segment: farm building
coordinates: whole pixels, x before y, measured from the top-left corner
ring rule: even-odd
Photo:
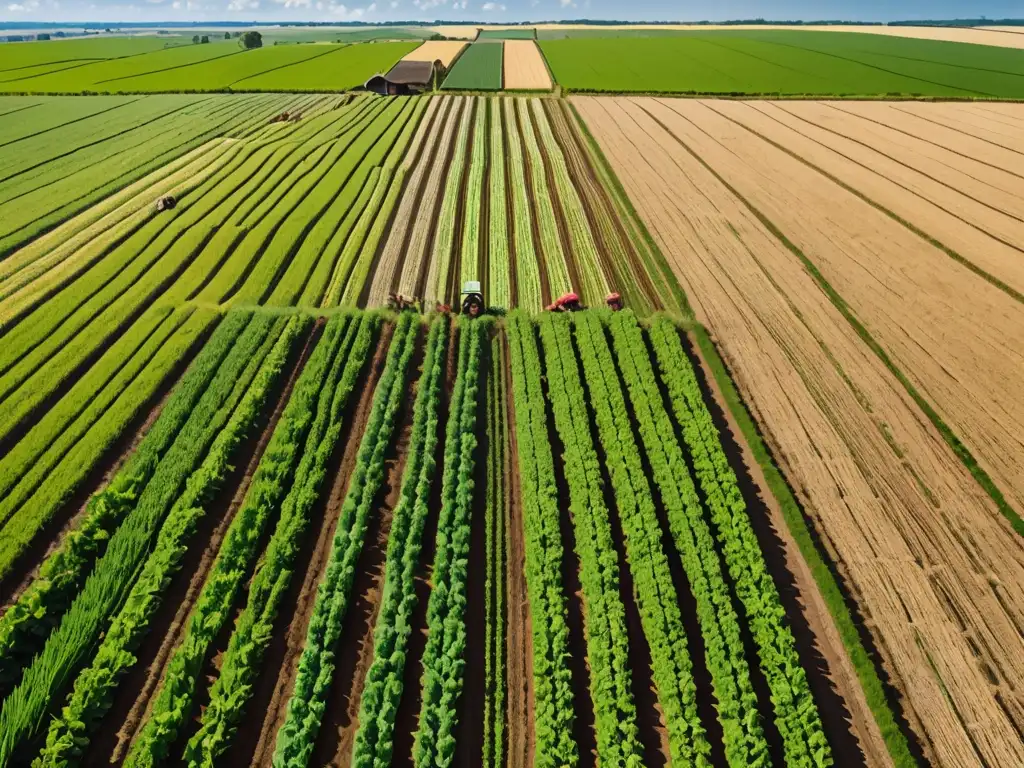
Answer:
[[[438,61],[412,61],[402,60],[397,63],[384,75],[376,75],[368,80],[365,85],[366,90],[383,95],[408,95],[422,92],[431,88],[435,70],[443,70],[443,65]]]

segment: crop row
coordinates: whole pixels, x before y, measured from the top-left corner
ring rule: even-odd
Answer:
[[[135,575],[147,558],[172,505],[178,499],[193,473],[205,480],[208,475],[199,468],[208,450],[245,396],[260,367],[261,361],[283,329],[284,320],[254,314],[245,331],[241,334],[191,416],[154,471],[148,484],[113,535],[67,612],[24,673],[19,684],[4,701],[0,713],[0,763],[5,763],[20,743],[36,735],[45,722],[45,713],[55,697],[59,696],[91,654],[100,635],[108,629],[110,617],[125,603]]]
[[[485,602],[485,640],[484,733],[481,764],[489,768],[504,766],[507,686],[506,663],[506,577],[508,518],[506,514],[511,463],[508,454],[508,414],[505,387],[505,372],[507,368],[507,353],[500,337],[496,336],[491,341],[491,371],[488,377],[487,408],[488,421],[487,432],[488,449],[485,553],[486,567]]]
[[[349,400],[365,362],[373,333],[372,324],[354,316],[340,315],[330,319],[307,362],[260,461],[244,501],[229,528],[215,562],[199,596],[183,638],[170,659],[167,670],[152,698],[153,703],[124,763],[129,766],[154,766],[166,761],[191,712],[203,668],[209,657],[215,640],[228,622],[249,578],[269,523],[277,520],[265,562],[252,581],[250,601],[265,597],[267,602],[255,604],[272,625],[275,601],[280,599],[278,591],[267,593],[267,587],[289,571],[287,546],[298,546],[285,536],[295,535],[294,501],[299,493],[310,491],[310,468],[332,450],[340,427],[340,414]],[[254,610],[248,606],[237,624],[236,635],[252,637]],[[251,669],[258,668],[261,648],[257,644],[248,660]],[[244,677],[236,675],[233,679],[237,685]]]
[[[683,626],[677,591],[673,583],[667,557],[661,545],[661,530],[649,481],[641,464],[641,454],[634,438],[625,399],[615,372],[615,363],[599,320],[593,313],[587,313],[574,324],[583,372],[588,386],[600,443],[604,451],[620,521],[625,535],[625,546],[644,634],[648,642],[652,660],[652,675],[665,716],[672,760],[684,764],[697,764],[707,759],[710,749],[706,731],[699,716],[688,640]]]
[[[208,418],[216,411],[212,403],[200,406],[203,396],[221,364],[249,320],[247,313],[235,312],[222,322],[164,406],[159,417],[131,458],[106,488],[90,500],[80,523],[64,537],[59,548],[43,562],[39,575],[0,619],[0,686],[5,690],[20,677],[22,666],[36,650],[34,638],[47,635],[60,619],[82,585],[94,562],[105,550],[112,533],[137,501],[178,434],[191,419],[191,413],[198,411],[197,419]]]
[[[507,330],[513,386],[514,417],[526,557],[525,572],[532,617],[536,763],[540,767],[574,765],[578,759],[578,749],[573,737],[574,712],[571,673],[567,665],[569,654],[569,635],[566,604],[560,579],[563,548],[560,532],[555,470],[548,434],[540,358],[534,327],[529,319],[519,314],[509,316]]]
[[[479,112],[479,104],[474,100],[467,100],[461,115],[458,131],[444,183],[440,209],[437,214],[436,227],[432,244],[426,283],[424,287],[424,295],[427,300],[443,300],[446,294],[452,262],[458,245],[455,241],[461,193],[463,186],[470,136],[474,123],[474,111]],[[443,146],[440,155],[448,154]]]
[[[788,764],[806,766],[824,766],[832,764],[832,756],[791,631],[785,620],[785,611],[750,522],[746,505],[700,390],[693,368],[682,349],[677,332],[668,319],[655,322],[651,335],[663,381],[693,460],[694,468],[717,532],[717,537],[738,596],[744,608],[772,696],[778,728],[782,735]],[[644,374],[653,381],[649,358],[645,358]]]
[[[437,542],[427,614],[428,636],[423,658],[423,691],[414,751],[414,762],[417,768],[445,768],[452,764],[456,741],[453,734],[458,721],[457,705],[463,684],[467,638],[465,614],[474,483],[477,417],[479,412],[480,378],[485,375],[486,353],[490,325],[488,321],[462,318],[459,324],[459,359],[457,376],[451,399],[445,441]]]
[[[481,231],[485,223],[483,219],[484,197],[484,179],[488,162],[488,122],[489,100],[478,100],[476,106],[476,114],[472,137],[472,158],[464,195],[465,199],[465,209],[462,230],[460,281],[480,280],[482,276],[480,255]]]
[[[359,729],[356,736],[352,764],[357,768],[366,768],[387,763],[392,752],[394,731],[398,705],[403,693],[404,675],[413,613],[417,602],[415,583],[437,465],[436,454],[440,421],[441,391],[444,384],[445,352],[448,346],[449,326],[446,318],[438,317],[431,324],[414,408],[413,425],[398,503],[393,512],[386,558],[383,592],[374,633],[373,656],[360,702]]]
[[[726,755],[731,766],[763,765],[768,759],[768,747],[760,721],[760,712],[743,647],[739,624],[717,552],[679,443],[673,436],[673,426],[662,401],[652,374],[640,329],[631,314],[619,313],[610,322],[618,363],[631,401],[639,435],[650,464],[652,476],[665,508],[670,531],[697,606],[697,616],[705,648],[705,660],[712,679]]]
[[[590,692],[594,711],[598,758],[603,765],[627,765],[640,759],[641,752],[636,721],[636,710],[630,685],[629,654],[625,608],[620,595],[619,568],[608,509],[603,496],[600,460],[590,430],[586,396],[575,354],[568,317],[547,318],[540,326],[550,405],[556,430],[564,447],[564,472],[569,491],[569,510],[572,518],[585,608],[587,657],[590,674]]]
[[[505,130],[509,176],[507,182],[511,186],[512,206],[508,214],[512,224],[515,247],[515,275],[519,307],[531,311],[541,310],[543,304],[542,287],[540,273],[541,266],[534,243],[534,236],[532,224],[533,205],[526,177],[526,165],[522,150],[522,142],[517,125],[513,99],[502,99],[503,122]]]
[[[63,766],[81,755],[88,744],[90,732],[110,708],[118,682],[136,662],[134,653],[149,630],[150,623],[162,602],[164,591],[180,566],[201,519],[205,516],[215,493],[224,483],[240,443],[254,429],[259,414],[270,399],[295,343],[310,322],[307,317],[295,316],[288,320],[259,366],[258,371],[230,419],[217,436],[199,468],[191,475],[167,516],[153,545],[121,608],[103,635],[103,640],[87,668],[78,675],[66,704],[59,716],[50,721],[45,746],[36,762],[39,768]]]
[[[334,672],[337,646],[341,635],[342,621],[349,606],[357,561],[362,550],[373,502],[383,482],[385,455],[394,433],[405,392],[409,365],[419,334],[419,326],[411,313],[404,313],[397,322],[390,346],[386,365],[376,389],[371,413],[359,447],[356,463],[342,507],[327,567],[319,585],[284,723],[279,731],[273,760],[275,766],[304,766],[308,764],[321,723]],[[190,743],[187,757],[193,765],[205,762],[219,752],[211,746],[217,732],[204,718],[204,726]]]
[[[488,100],[490,140],[488,191],[489,195],[488,246],[488,274],[480,276],[488,281],[484,294],[489,304],[501,307],[510,307],[512,300],[510,278],[510,248],[509,237],[514,227],[510,227],[508,221],[510,214],[506,189],[506,164],[504,129],[501,102],[497,100]],[[475,139],[482,143],[482,136]]]

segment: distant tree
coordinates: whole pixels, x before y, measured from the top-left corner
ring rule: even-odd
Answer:
[[[64,31],[59,31],[55,33],[58,38],[64,38],[66,35]]]
[[[204,34],[201,38],[200,43],[203,44],[208,44],[210,41],[208,36]]]
[[[36,39],[38,41],[47,41],[51,39],[50,34],[46,33],[37,34]]]
[[[250,49],[261,48],[263,44],[262,35],[256,31],[248,31],[241,35],[240,39],[242,46],[246,49]]]
[[[7,35],[7,42],[24,42],[25,40],[24,36],[20,35]]]
[[[227,31],[224,34],[224,39],[226,40],[230,40],[231,38],[231,33]]]
[[[199,44],[200,42],[200,38],[198,35],[194,35],[192,39],[193,44]]]
[[[232,37],[238,39],[236,38],[240,38],[241,34],[241,32],[240,31],[236,31],[232,33]]]

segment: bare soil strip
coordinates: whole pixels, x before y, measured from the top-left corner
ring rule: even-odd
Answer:
[[[508,543],[507,564],[507,610],[508,620],[507,647],[508,737],[507,768],[532,768],[534,761],[534,706],[532,627],[525,575],[525,548],[519,477],[511,457],[518,456],[514,419],[509,416],[508,423],[508,443],[506,447],[507,511],[508,526],[505,537]],[[509,415],[513,410],[511,371],[506,366],[504,390]],[[504,359],[508,360],[507,339],[503,336],[502,343],[506,345]]]
[[[894,376],[867,346],[786,244],[705,163],[722,173],[728,166],[724,150],[703,131],[688,130],[684,146],[644,109],[648,108],[676,126],[682,120],[644,100],[579,98],[576,103],[648,227],[691,297],[697,317],[711,330],[764,435],[859,606],[895,686],[903,692],[907,718],[933,764],[951,767],[1024,764],[1024,747],[1019,736],[1024,707],[1016,680],[1023,679],[1024,553],[1004,518]],[[850,201],[840,197],[821,209],[793,202],[793,215],[838,216]],[[773,190],[801,189],[786,176],[766,176]],[[846,241],[829,245],[836,253],[846,253]],[[887,281],[893,268],[874,268]],[[772,148],[763,142],[757,150],[765,155]],[[864,226],[851,241],[864,238]],[[884,281],[873,278],[874,291]],[[967,378],[977,378],[981,364]]]
[[[224,755],[222,764],[228,766],[268,765],[275,743],[277,733],[284,720],[287,702],[293,688],[298,661],[303,649],[319,583],[326,568],[341,507],[356,460],[360,441],[370,415],[374,391],[384,365],[393,327],[388,325],[380,333],[375,354],[363,380],[360,396],[350,414],[346,414],[343,440],[339,444],[337,462],[328,474],[333,480],[330,490],[325,489],[314,513],[312,529],[297,562],[307,564],[301,582],[296,571],[278,617],[279,624],[289,621],[288,627],[275,632],[264,659],[264,672],[255,682],[247,709],[256,722],[262,713],[262,727],[240,728],[231,749]]]

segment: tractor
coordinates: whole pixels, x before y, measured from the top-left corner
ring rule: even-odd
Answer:
[[[461,313],[475,318],[481,316],[485,311],[485,307],[480,281],[467,281],[462,285],[461,300]]]
[[[156,202],[156,212],[162,212],[172,210],[176,205],[176,198],[172,195],[167,195],[159,198]]]

